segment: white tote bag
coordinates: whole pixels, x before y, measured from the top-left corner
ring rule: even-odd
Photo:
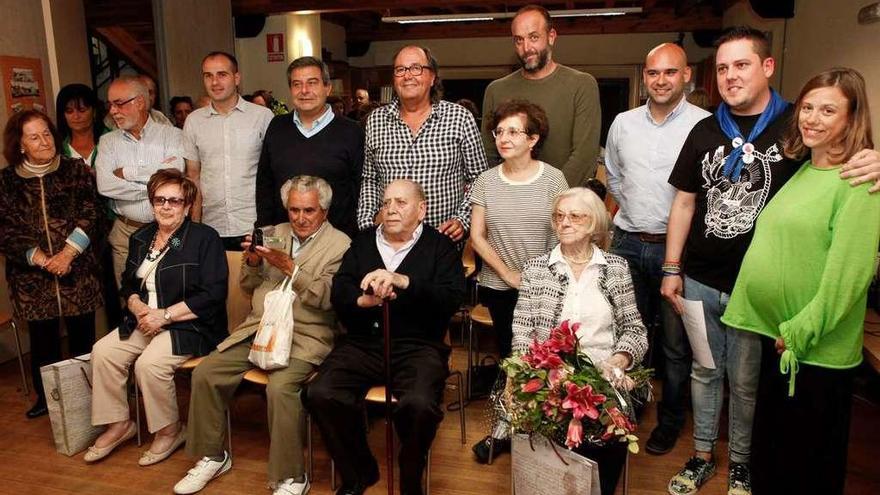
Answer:
[[[69,456],[73,456],[90,446],[102,431],[102,427],[93,426],[91,420],[92,392],[90,355],[88,354],[41,367],[40,372],[42,377],[55,446],[58,452]]]
[[[263,370],[272,370],[288,367],[293,337],[294,326],[293,305],[296,295],[293,289],[293,282],[300,268],[296,266],[292,275],[284,280],[278,288],[267,293],[264,300],[264,311],[249,354],[249,361]]]
[[[533,435],[531,441],[528,435],[515,433],[512,437],[512,474],[513,494],[518,495],[566,495],[570,494],[587,495],[600,495],[601,491],[599,480],[598,466],[595,462],[565,448],[551,445],[549,441],[541,435]]]

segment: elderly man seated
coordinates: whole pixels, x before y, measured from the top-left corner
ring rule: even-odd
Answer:
[[[285,183],[281,189],[282,200],[288,212],[289,222],[275,226],[273,236],[281,245],[280,250],[258,245],[250,252],[250,237],[241,245],[245,248],[240,285],[246,291],[253,292],[253,309],[244,322],[195,369],[192,380],[187,453],[200,460],[174,488],[175,494],[190,494],[200,491],[209,481],[231,469],[231,459],[223,447],[224,412],[246,372],[254,367],[248,360],[249,351],[263,313],[265,296],[298,268],[293,284],[297,296],[293,305],[294,338],[288,367],[268,372],[268,421],[271,439],[268,468],[268,478],[277,495],[303,495],[309,491],[302,450],[303,416],[299,390],[303,382],[331,351],[337,331],[336,317],[330,303],[331,283],[351,240],[326,221],[332,197],[331,188],[323,179],[309,176],[296,176]]]
[[[389,303],[391,346],[391,390],[398,399],[394,421],[401,444],[400,456],[401,494],[421,494],[421,479],[428,451],[442,417],[441,400],[448,369],[449,348],[444,344],[444,336],[450,319],[464,297],[465,284],[459,255],[450,239],[424,223],[426,204],[424,193],[419,184],[406,180],[398,180],[389,184],[384,194],[382,224],[360,233],[354,240],[334,278],[330,299],[348,333],[322,364],[315,379],[307,388],[306,403],[318,424],[330,454],[341,471],[344,485],[336,494],[361,494],[379,479],[378,466],[369,449],[361,409],[365,394],[371,386],[384,383],[382,313],[380,305]]]

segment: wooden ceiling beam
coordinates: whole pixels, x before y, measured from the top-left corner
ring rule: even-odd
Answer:
[[[377,11],[404,7],[410,9],[431,7],[440,8],[447,8],[459,6],[470,7],[485,5],[499,6],[497,1],[462,0],[407,0],[403,3],[399,0],[232,0],[232,7],[233,15],[254,14],[273,14],[298,11],[311,11],[317,13],[330,13],[368,11]],[[514,10],[529,3],[546,4],[554,4],[565,3],[558,0],[506,0],[507,10]]]

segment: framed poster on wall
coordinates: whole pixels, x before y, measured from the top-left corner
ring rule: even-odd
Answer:
[[[45,87],[42,77],[42,67],[40,59],[36,58],[5,56],[0,56],[0,75],[5,96],[8,115],[32,108],[46,112]]]

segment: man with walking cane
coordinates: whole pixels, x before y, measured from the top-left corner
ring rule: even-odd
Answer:
[[[366,392],[372,386],[384,383],[397,399],[393,419],[401,444],[399,460],[401,492],[406,495],[417,495],[423,493],[421,480],[429,449],[443,415],[441,405],[450,351],[443,341],[450,319],[464,298],[465,284],[460,258],[451,240],[423,222],[427,205],[422,189],[416,182],[397,179],[386,187],[383,202],[383,223],[360,233],[354,240],[333,280],[331,301],[347,333],[321,366],[306,393],[306,403],[319,427],[330,454],[341,472],[343,483],[337,494],[360,495],[379,478],[378,466],[369,449],[361,411]],[[383,305],[388,308],[390,376],[385,375],[383,324]]]

